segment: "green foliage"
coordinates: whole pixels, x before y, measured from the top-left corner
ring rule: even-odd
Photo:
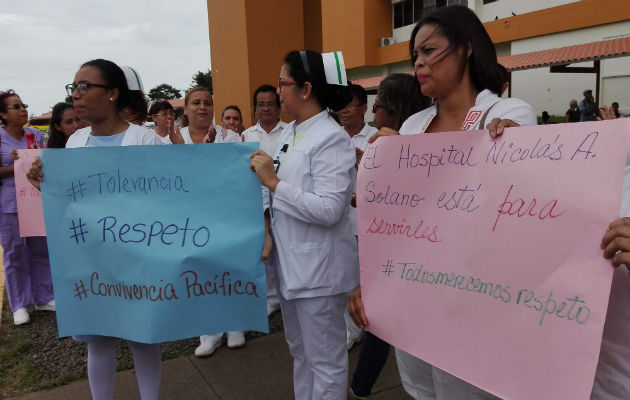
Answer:
[[[182,97],[179,90],[166,83],[163,83],[153,88],[148,92],[148,96],[151,101],[162,100],[168,100],[180,98]]]
[[[212,78],[212,73],[210,69],[205,72],[199,71],[193,75],[192,80],[190,87],[191,88],[198,86],[202,87],[206,89],[211,93],[213,93]]]

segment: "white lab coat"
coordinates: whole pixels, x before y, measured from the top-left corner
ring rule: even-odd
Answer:
[[[297,133],[308,130],[287,154],[279,150],[286,144],[292,144],[295,130],[295,122],[290,123],[283,131],[274,159],[280,159],[278,174],[280,181],[273,196],[271,225],[275,246],[272,264],[279,278],[281,295],[286,299],[332,295],[348,292],[358,286],[358,251],[348,213],[352,191],[351,179],[355,158],[355,152],[347,133],[324,111],[297,126]]]
[[[277,149],[278,140],[287,124],[279,120],[275,127],[268,133],[261,127],[260,122],[244,131],[241,135],[245,142],[260,142],[260,149],[270,155],[273,155]]]
[[[374,127],[370,126],[369,124],[365,123],[361,131],[352,137],[351,140],[355,148],[358,148],[363,151],[366,149],[368,143],[368,139],[375,135],[379,131]],[[355,207],[350,207],[350,217],[353,228],[353,234],[356,235],[358,234],[357,229],[357,211]],[[353,184],[353,191],[356,191],[357,176],[357,172],[356,167],[352,174]]]
[[[474,106],[470,109],[466,118],[470,123],[464,130],[472,130],[485,129],[491,122],[494,118],[509,119],[517,123],[522,126],[535,125],[537,124],[536,114],[531,106],[520,99],[514,98],[503,99],[486,89],[478,94]],[[432,120],[437,115],[438,105],[435,105],[410,116],[403,124],[400,130],[400,134],[413,134],[424,133]],[[486,117],[483,129],[479,127],[484,114],[492,106]]]
[[[355,148],[358,148],[364,151],[368,144],[368,140],[378,132],[378,129],[372,126],[365,122],[364,125],[360,132],[355,135],[351,137],[352,142]]]
[[[133,124],[130,123],[128,128],[122,141],[121,146],[140,145],[159,145],[163,144],[160,137],[151,130],[144,127]],[[66,148],[71,148],[86,147],[87,142],[91,132],[91,127],[87,127],[78,130],[72,135],[68,139],[66,146]]]
[[[281,161],[277,174],[281,181],[276,188],[271,206],[271,227],[275,246],[269,268],[274,271],[279,290],[287,343],[294,360],[294,396],[298,400],[345,398],[347,388],[348,360],[346,348],[346,327],[343,314],[347,307],[346,293],[357,286],[359,273],[357,243],[352,231],[349,215],[350,200],[353,189],[351,179],[355,161],[355,151],[348,134],[324,111],[297,125],[293,121],[283,130],[274,159]],[[285,144],[292,146],[286,153],[281,151]]]
[[[219,125],[214,125],[217,133],[214,143],[222,143],[237,142],[241,142],[239,134],[231,130],[226,128],[227,134],[225,139],[222,138],[222,127]],[[180,134],[181,134],[185,144],[192,144],[194,143],[190,135],[189,131],[189,127],[185,127],[180,129]]]
[[[608,308],[603,333],[601,348],[591,398],[595,400],[605,400],[630,399],[630,275],[627,266],[620,266],[614,271]],[[630,146],[627,153],[620,217],[630,217]]]

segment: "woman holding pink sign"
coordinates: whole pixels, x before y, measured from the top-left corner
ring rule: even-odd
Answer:
[[[390,129],[383,129],[371,138],[369,142],[374,142],[378,137],[401,134],[418,134],[467,130],[488,129],[492,138],[501,135],[506,127],[514,127],[522,125],[537,125],[536,116],[531,106],[521,100],[513,98],[503,99],[497,95],[502,93],[503,74],[497,61],[494,45],[477,16],[468,7],[452,6],[439,9],[419,22],[413,29],[409,44],[411,59],[422,94],[434,98],[434,105],[409,117],[400,128],[400,133]],[[493,395],[401,350],[396,348],[397,363],[405,390],[416,399],[496,399]],[[368,324],[361,304],[355,305],[353,317],[364,326]]]
[[[0,92],[0,119],[3,125],[0,129],[0,148],[1,158],[0,177],[2,181],[0,188],[0,239],[4,252],[4,268],[7,293],[15,324],[20,325],[31,321],[27,308],[31,303],[35,304],[35,310],[55,311],[55,307],[46,237],[35,237],[21,238],[19,232],[16,194],[13,163],[16,149],[38,148],[45,147],[43,135],[38,129],[23,127],[28,121],[27,106],[14,91]]]
[[[422,93],[435,98],[435,106],[412,116],[401,127],[400,134],[414,134],[479,129],[487,129],[493,138],[501,135],[506,127],[536,124],[536,118],[530,106],[517,99],[502,99],[498,97],[501,82],[494,47],[478,18],[468,8],[455,6],[440,9],[418,23],[411,34],[410,51],[416,76],[421,85]],[[613,276],[609,307],[604,328],[601,350],[591,397],[595,399],[630,399],[630,347],[628,339],[630,332],[630,279],[627,268],[617,268]],[[405,390],[416,399],[476,399],[495,398],[492,395],[397,348],[397,362]],[[626,164],[622,203],[621,218],[608,227],[601,244],[605,258],[610,258],[614,266],[629,263],[630,246],[630,148]],[[366,324],[367,320],[361,307],[354,317]],[[383,130],[373,137],[399,134],[391,130]]]

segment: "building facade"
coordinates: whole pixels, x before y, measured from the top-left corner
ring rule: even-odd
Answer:
[[[245,121],[251,113],[251,94],[259,84],[276,83],[283,57],[289,50],[306,48],[325,52],[339,50],[343,52],[349,79],[365,82],[379,82],[378,78],[394,72],[408,72],[412,70],[408,55],[409,38],[414,23],[438,8],[456,4],[469,7],[478,15],[495,44],[500,62],[505,57],[580,44],[630,37],[630,2],[625,0],[376,0],[208,0],[212,68],[218,114],[224,105],[235,103],[243,108]],[[601,105],[618,101],[622,113],[630,113],[630,56],[623,54],[600,56],[599,74],[593,73],[594,61],[587,55],[581,57],[585,62],[570,63],[570,67],[590,67],[591,72],[577,73],[550,73],[550,62],[536,68],[515,66],[511,79],[511,95],[529,102],[539,115],[544,109],[553,115],[564,115],[571,99],[581,100],[584,89],[592,89]]]

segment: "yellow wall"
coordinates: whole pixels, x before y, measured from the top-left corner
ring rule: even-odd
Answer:
[[[379,37],[392,37],[392,9],[390,0],[207,0],[209,20],[213,81],[215,96],[215,116],[219,119],[221,110],[228,104],[237,104],[242,110],[245,124],[249,125],[252,114],[251,96],[256,87],[264,83],[276,84],[283,57],[290,50],[307,48],[325,52],[339,50],[343,51],[346,68],[388,64],[409,60],[408,41],[380,48]],[[583,0],[577,2],[490,22],[484,24],[494,43],[499,43],[621,21],[630,19],[630,0]]]
[[[323,23],[324,51],[343,50],[347,68],[351,68],[369,65],[379,65],[409,60],[408,41],[380,48],[379,37],[392,37],[392,10],[391,3],[387,1],[371,0],[362,1],[356,0],[322,0],[322,11],[327,16]],[[583,0],[577,2],[486,23],[484,25],[494,43],[499,43],[622,21],[630,19],[630,0]]]
[[[323,51],[328,52],[340,50],[343,52],[346,68],[354,68],[365,64],[365,52],[364,39],[365,35],[364,14],[364,2],[360,0],[348,0],[344,1],[334,0],[322,0],[322,37]]]
[[[392,37],[392,8],[390,2],[381,0],[321,0],[322,30],[322,50],[326,52],[341,50],[343,52],[346,68],[353,68],[368,65],[380,64],[378,52],[379,46],[379,37]]]
[[[235,104],[241,108],[245,126],[251,126],[253,108],[251,96],[257,87],[266,83],[276,85],[284,56],[291,50],[304,48],[304,22],[302,2],[293,0],[207,0],[210,36],[211,57],[216,121],[220,119],[223,108],[230,104]]]
[[[322,7],[321,0],[303,0],[304,31],[304,39],[305,49],[322,52]]]
[[[227,105],[236,104],[241,108],[244,117],[251,115],[244,106],[250,104],[247,94],[249,90],[249,83],[248,46],[245,12],[246,0],[207,0],[208,10],[212,72],[214,97],[214,107],[215,121],[220,124],[221,112]]]

